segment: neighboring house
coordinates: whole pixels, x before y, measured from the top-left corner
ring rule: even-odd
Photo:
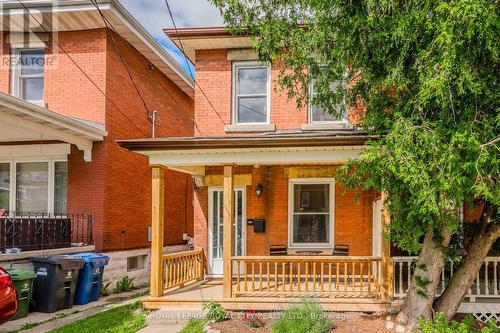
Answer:
[[[18,1],[1,2],[0,94],[0,214],[0,248],[19,247],[26,251],[84,245],[92,245],[63,250],[67,252],[91,250],[107,253],[111,258],[110,265],[106,270],[108,279],[118,279],[126,275],[137,278],[136,283],[148,282],[151,214],[151,183],[143,180],[150,178],[151,170],[146,157],[131,153],[116,144],[115,139],[152,137],[152,116],[155,110],[157,136],[193,136],[193,106],[194,82],[182,68],[139,24],[116,0],[99,1],[99,7],[109,27],[91,1],[26,1],[26,6],[40,18],[43,24],[27,32],[26,19],[34,20]],[[163,243],[169,251],[187,248],[187,236],[192,236],[192,177],[170,170],[166,175],[170,184],[165,197],[166,214],[169,220]],[[8,257],[17,258],[33,254],[21,254]]]
[[[274,82],[280,69],[277,65],[259,63],[248,36],[231,36],[225,28],[187,28],[176,30],[166,29],[167,35],[184,50],[196,68],[196,80],[194,116],[195,127],[193,136],[150,139],[119,140],[121,146],[149,157],[153,170],[153,207],[151,296],[143,305],[150,308],[191,304],[208,299],[220,301],[226,308],[270,310],[305,297],[316,297],[323,307],[333,310],[377,311],[387,309],[394,297],[404,295],[408,286],[413,257],[391,257],[390,243],[382,237],[382,228],[391,221],[383,206],[383,197],[380,193],[360,192],[348,190],[336,180],[338,167],[349,159],[358,157],[369,137],[355,125],[363,118],[363,108],[351,108],[345,116],[336,118],[315,105],[299,111],[294,103],[279,93]],[[162,230],[168,226],[169,218],[162,204],[163,193],[173,182],[161,177],[170,168],[194,177],[194,250],[183,254],[162,255]],[[197,293],[191,288],[185,293],[167,291],[204,278],[222,278],[221,285],[210,281]],[[472,295],[488,294],[487,290],[477,288]],[[496,287],[488,295],[499,295]],[[466,211],[468,218],[478,215]]]

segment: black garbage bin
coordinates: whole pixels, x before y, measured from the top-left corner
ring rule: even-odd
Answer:
[[[74,300],[75,290],[77,284],[79,271],[83,266],[83,259],[67,255],[53,255],[55,256],[31,257],[33,263],[36,275],[34,283],[33,298],[35,305],[35,311],[50,313],[63,309],[71,308]]]

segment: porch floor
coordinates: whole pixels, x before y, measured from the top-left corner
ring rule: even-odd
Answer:
[[[212,279],[190,285],[183,288],[168,291],[161,297],[155,298],[147,297],[143,299],[143,307],[147,309],[171,309],[188,308],[190,309],[202,307],[203,302],[216,301],[222,304],[227,310],[259,310],[263,311],[270,310],[284,309],[291,304],[300,303],[304,296],[298,297],[280,297],[279,294],[271,293],[268,295],[244,296],[240,296],[233,298],[224,298],[223,293],[222,280],[216,279]],[[391,302],[379,300],[374,298],[351,297],[347,298],[327,297],[320,295],[311,295],[322,307],[326,311],[364,311],[368,312],[377,311],[385,311]]]

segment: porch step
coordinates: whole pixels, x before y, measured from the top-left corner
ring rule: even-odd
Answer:
[[[201,306],[197,307],[193,306],[189,308],[176,308],[162,309],[152,312],[146,317],[146,321],[149,326],[161,326],[175,324],[185,324],[191,319],[202,319],[203,315],[203,311]]]

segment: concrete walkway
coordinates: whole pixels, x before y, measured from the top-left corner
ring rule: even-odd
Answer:
[[[140,299],[147,290],[148,292],[148,288],[141,288],[133,291],[101,297],[98,301],[89,303],[85,305],[75,305],[70,309],[63,310],[53,313],[46,313],[36,312],[30,313],[27,317],[8,322],[0,326],[0,332],[5,333],[20,330],[28,324],[40,324],[34,328],[21,331],[24,333],[31,333],[46,332],[73,322],[93,315],[100,312],[119,306],[134,302]],[[136,297],[133,295],[139,295]]]

